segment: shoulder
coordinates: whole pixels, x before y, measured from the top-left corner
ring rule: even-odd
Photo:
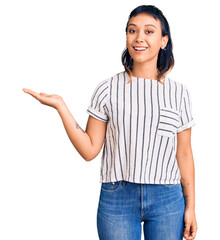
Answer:
[[[126,77],[125,72],[126,71],[120,71],[122,72],[118,72],[115,74],[110,76],[103,80],[99,82],[97,87],[102,85],[104,84],[109,86],[110,82],[114,82],[118,80],[119,79],[125,78]]]
[[[115,74],[105,78],[105,79],[98,82],[98,85],[102,85],[104,83],[108,83],[108,85],[110,81],[118,77],[122,77],[123,73],[124,72],[119,72]]]
[[[167,77],[167,78],[171,85],[175,85],[180,88],[185,88],[185,86],[182,82],[178,80],[178,81],[173,79],[172,77]]]
[[[97,83],[96,84],[94,92],[95,90],[95,92],[100,91],[107,91],[109,87],[109,83],[111,78],[107,78],[103,80],[102,80]]]
[[[96,84],[94,88],[93,95],[92,97],[102,95],[108,96],[109,94],[109,92],[111,81],[117,78],[117,75],[121,75],[120,73],[116,73],[116,74],[105,78],[105,79],[102,80],[97,83]]]
[[[189,91],[188,88],[188,86],[186,84],[179,80],[178,81],[173,79],[174,78],[167,77],[168,81],[169,81],[169,85],[172,87],[173,86],[179,90],[177,91],[184,93]]]
[[[184,83],[180,81],[173,80],[172,78],[168,77],[169,83],[170,81],[170,86],[177,86],[174,88],[178,90],[174,92],[177,92],[181,98],[190,98],[191,96],[191,94],[188,86]]]

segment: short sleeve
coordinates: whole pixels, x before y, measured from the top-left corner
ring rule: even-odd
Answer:
[[[99,83],[96,87],[92,95],[91,99],[90,104],[87,109],[87,113],[97,119],[106,122],[108,122],[108,118],[109,119],[106,105],[108,97],[108,87],[109,89],[108,83],[109,83],[108,79]]]
[[[183,86],[183,96],[181,102],[181,109],[180,113],[179,126],[177,129],[177,133],[181,132],[186,129],[190,128],[195,125],[195,122],[192,113],[192,107],[191,96],[189,91],[187,87],[185,86]]]

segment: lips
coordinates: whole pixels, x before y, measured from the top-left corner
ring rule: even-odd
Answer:
[[[146,51],[144,50],[148,49],[148,47],[140,46],[134,46],[133,49],[134,47],[135,51]]]
[[[141,46],[133,46],[133,48],[147,48],[149,47]]]

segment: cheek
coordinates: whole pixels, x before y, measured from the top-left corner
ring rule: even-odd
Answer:
[[[132,42],[133,42],[135,37],[131,35],[126,35],[126,40],[127,44],[132,44]]]
[[[150,38],[148,42],[152,49],[156,49],[155,50],[160,48],[161,47],[161,43],[160,39],[159,39],[155,36],[156,37],[152,37],[151,40]]]
[[[131,43],[130,39],[128,38],[126,38],[126,46],[128,47]]]

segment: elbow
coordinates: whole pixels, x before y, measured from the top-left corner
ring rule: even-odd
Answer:
[[[93,159],[89,158],[85,158],[83,159],[87,162],[89,162]]]
[[[83,159],[87,162],[91,161],[91,160],[90,156],[84,156]]]
[[[95,158],[97,156],[94,156],[90,154],[91,155],[88,155],[84,157],[85,161],[89,162]]]
[[[87,152],[89,153],[86,153],[84,158],[85,160],[85,161],[89,162],[96,158],[100,151],[96,151],[98,150],[94,148],[91,149],[93,150],[88,150]]]
[[[96,156],[92,147],[90,148],[90,147],[86,149],[86,148],[83,149],[83,153],[81,155],[86,162],[89,162],[95,158]]]

